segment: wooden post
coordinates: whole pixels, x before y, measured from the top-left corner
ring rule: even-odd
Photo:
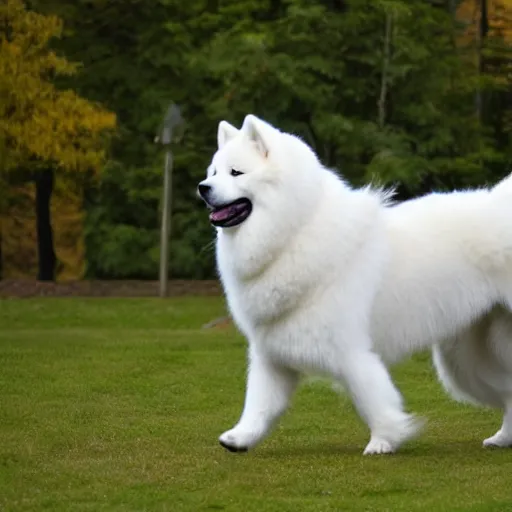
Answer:
[[[168,148],[166,152],[165,161],[162,208],[161,231],[160,258],[160,274],[159,278],[160,282],[160,297],[166,297],[168,294],[169,268],[169,241],[171,225],[171,212],[172,190],[172,151]]]
[[[172,181],[173,157],[171,149],[171,143],[180,139],[182,134],[180,128],[183,128],[183,120],[178,106],[172,103],[168,107],[161,126],[154,141],[163,145],[166,149],[164,173],[163,185],[162,204],[161,232],[160,253],[159,290],[160,297],[167,297],[168,293],[169,271],[169,241],[171,230],[172,204]]]

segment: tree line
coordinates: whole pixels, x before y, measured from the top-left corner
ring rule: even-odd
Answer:
[[[254,113],[307,140],[327,166],[337,169],[355,186],[370,182],[397,188],[397,199],[407,199],[426,192],[492,184],[512,170],[512,3],[508,0],[152,0],[74,0],[2,0],[0,10],[0,209],[7,213],[21,183],[35,183],[35,198],[39,279],[54,280],[56,267],[50,204],[55,179],[82,198],[85,277],[154,279],[158,274],[159,212],[162,188],[163,150],[153,141],[168,103],[179,103],[185,120],[184,136],[174,150],[175,159],[170,267],[173,277],[204,278],[213,276],[212,233],[204,210],[194,193],[216,145],[216,124],[223,118],[238,126],[246,113]],[[2,239],[10,234],[0,230]]]

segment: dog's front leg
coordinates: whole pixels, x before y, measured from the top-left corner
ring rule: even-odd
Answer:
[[[333,369],[333,376],[341,378],[351,395],[355,405],[359,413],[371,430],[371,438],[363,454],[375,454],[392,453],[406,440],[417,434],[423,422],[417,419],[403,411],[401,395],[394,385],[387,369],[378,356],[371,349],[364,336],[359,338],[360,343],[353,343],[358,348],[349,350],[332,359]]]
[[[297,373],[270,360],[267,355],[252,347],[249,352],[250,356],[246,395],[244,409],[238,424],[230,430],[222,434],[219,439],[220,444],[229,451],[236,452],[243,452],[253,447],[265,438],[277,420],[284,412],[297,385],[299,378]]]

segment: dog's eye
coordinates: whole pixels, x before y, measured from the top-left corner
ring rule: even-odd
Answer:
[[[234,177],[242,175],[243,173],[234,169],[231,169],[231,176],[235,176]]]

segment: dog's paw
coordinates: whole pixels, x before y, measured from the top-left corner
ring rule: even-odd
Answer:
[[[385,454],[389,454],[394,453],[394,449],[390,442],[389,442],[384,439],[377,437],[372,437],[370,440],[363,453],[365,455]]]
[[[364,455],[375,454],[388,454],[393,453],[405,442],[419,435],[426,422],[424,418],[418,418],[412,415],[404,414],[397,421],[389,422],[379,425],[379,428],[374,430],[369,443],[364,451]]]
[[[224,433],[219,437],[219,441],[220,445],[226,449],[231,452],[236,452],[240,453],[247,452],[249,448],[255,444],[255,435],[249,432],[244,432],[234,428]]]
[[[488,438],[483,441],[483,447],[492,447],[496,448],[511,447],[512,445],[512,438],[503,434],[501,430],[494,435]]]

